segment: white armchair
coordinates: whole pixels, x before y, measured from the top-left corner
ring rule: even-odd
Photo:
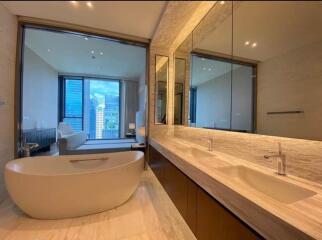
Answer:
[[[63,123],[65,122],[60,122],[58,126],[58,130],[57,128],[58,134],[58,138],[61,138],[72,135],[75,133],[69,124]]]
[[[87,134],[83,131],[77,132],[73,131],[73,130],[70,125],[62,122],[60,122],[58,128],[58,139],[59,151],[60,155],[62,155],[67,154],[69,150],[72,150],[78,147],[86,142],[87,138]]]

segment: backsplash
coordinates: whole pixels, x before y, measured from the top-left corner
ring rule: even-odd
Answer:
[[[227,154],[264,166],[275,169],[276,163],[274,159],[268,160],[263,157],[264,155],[277,153],[278,149],[277,143],[280,142],[282,146],[283,153],[285,153],[287,157],[286,161],[287,169],[287,174],[289,174],[321,184],[322,184],[322,141],[314,141],[261,135],[224,131],[193,128],[189,127],[164,125],[165,126],[153,126],[151,133],[151,136],[161,135],[164,136],[181,138],[185,140],[202,146],[207,148],[207,140],[210,136],[214,138],[214,150]]]

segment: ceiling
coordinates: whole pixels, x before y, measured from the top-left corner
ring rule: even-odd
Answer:
[[[322,31],[316,31],[322,26],[322,1],[248,1],[241,1],[234,10],[233,35],[233,55],[244,58],[261,61],[266,60],[302,46],[315,43],[322,40]],[[207,29],[198,29],[194,32],[207,32],[199,42],[194,42],[194,48],[198,48],[206,50],[230,55],[232,52],[232,20],[231,11],[222,23],[209,32],[209,26],[214,26],[216,23],[206,24]],[[221,6],[217,4],[211,11],[220,11]],[[206,16],[205,21],[215,21],[213,17],[208,19]],[[245,45],[245,41],[250,41],[250,46]],[[256,42],[257,46],[252,48],[251,44]]]
[[[246,66],[235,63],[227,62],[219,60],[212,59],[194,55],[192,57],[191,87],[197,87],[207,82],[223,76],[226,75],[225,78],[227,80],[235,79],[234,76],[234,72],[240,68]],[[250,67],[249,65],[248,68]]]
[[[152,36],[159,22],[161,16],[166,5],[166,1],[91,1],[92,7],[88,7],[86,1],[0,1],[4,6],[10,10],[13,14],[23,16],[39,18],[86,26],[106,30],[126,34],[150,39]]]
[[[139,78],[143,74],[145,73],[146,59],[146,49],[142,47],[130,45],[98,38],[67,33],[54,32],[50,31],[33,29],[27,28],[25,35],[25,44],[40,57],[56,70],[61,73],[85,74],[106,76],[133,79]]]
[[[221,76],[231,71],[231,63],[205,58],[197,56],[192,56],[192,62],[191,81],[191,85],[192,87],[196,87],[208,81]]]

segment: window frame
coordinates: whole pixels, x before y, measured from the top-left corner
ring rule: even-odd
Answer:
[[[85,80],[92,80],[103,81],[118,82],[119,84],[119,119],[118,138],[102,138],[88,139],[91,140],[109,140],[122,139],[121,137],[121,133],[122,111],[122,99],[123,95],[122,90],[122,80],[120,79],[100,77],[89,76],[71,75],[60,75],[58,76],[59,82],[59,115],[59,122],[63,122],[64,118],[82,119],[82,131],[84,131],[84,94],[85,92],[84,87],[85,83],[84,85]],[[66,117],[65,113],[66,93],[66,80],[78,80],[82,81],[82,117]]]

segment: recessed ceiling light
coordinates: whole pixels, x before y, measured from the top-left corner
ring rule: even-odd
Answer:
[[[250,43],[250,41],[245,41],[244,45],[245,44],[247,47]]]
[[[79,5],[78,4],[78,2],[76,1],[70,1],[71,4],[75,6]]]
[[[205,66],[204,68],[203,66],[203,70],[206,70]]]
[[[220,4],[223,5],[225,4],[225,1],[220,1]]]
[[[211,71],[213,69],[209,68],[208,71]]]
[[[103,52],[100,52],[100,55],[103,55]]]
[[[87,3],[86,1],[86,5],[90,8],[94,7],[93,6],[92,2],[88,1]]]
[[[91,50],[91,54],[94,54],[95,53],[94,50]]]
[[[257,43],[255,42],[251,45],[253,48],[257,46]]]
[[[51,52],[51,49],[47,49],[48,52]]]
[[[205,61],[205,58],[201,58],[202,61]]]
[[[88,40],[88,37],[84,37],[85,40]]]

